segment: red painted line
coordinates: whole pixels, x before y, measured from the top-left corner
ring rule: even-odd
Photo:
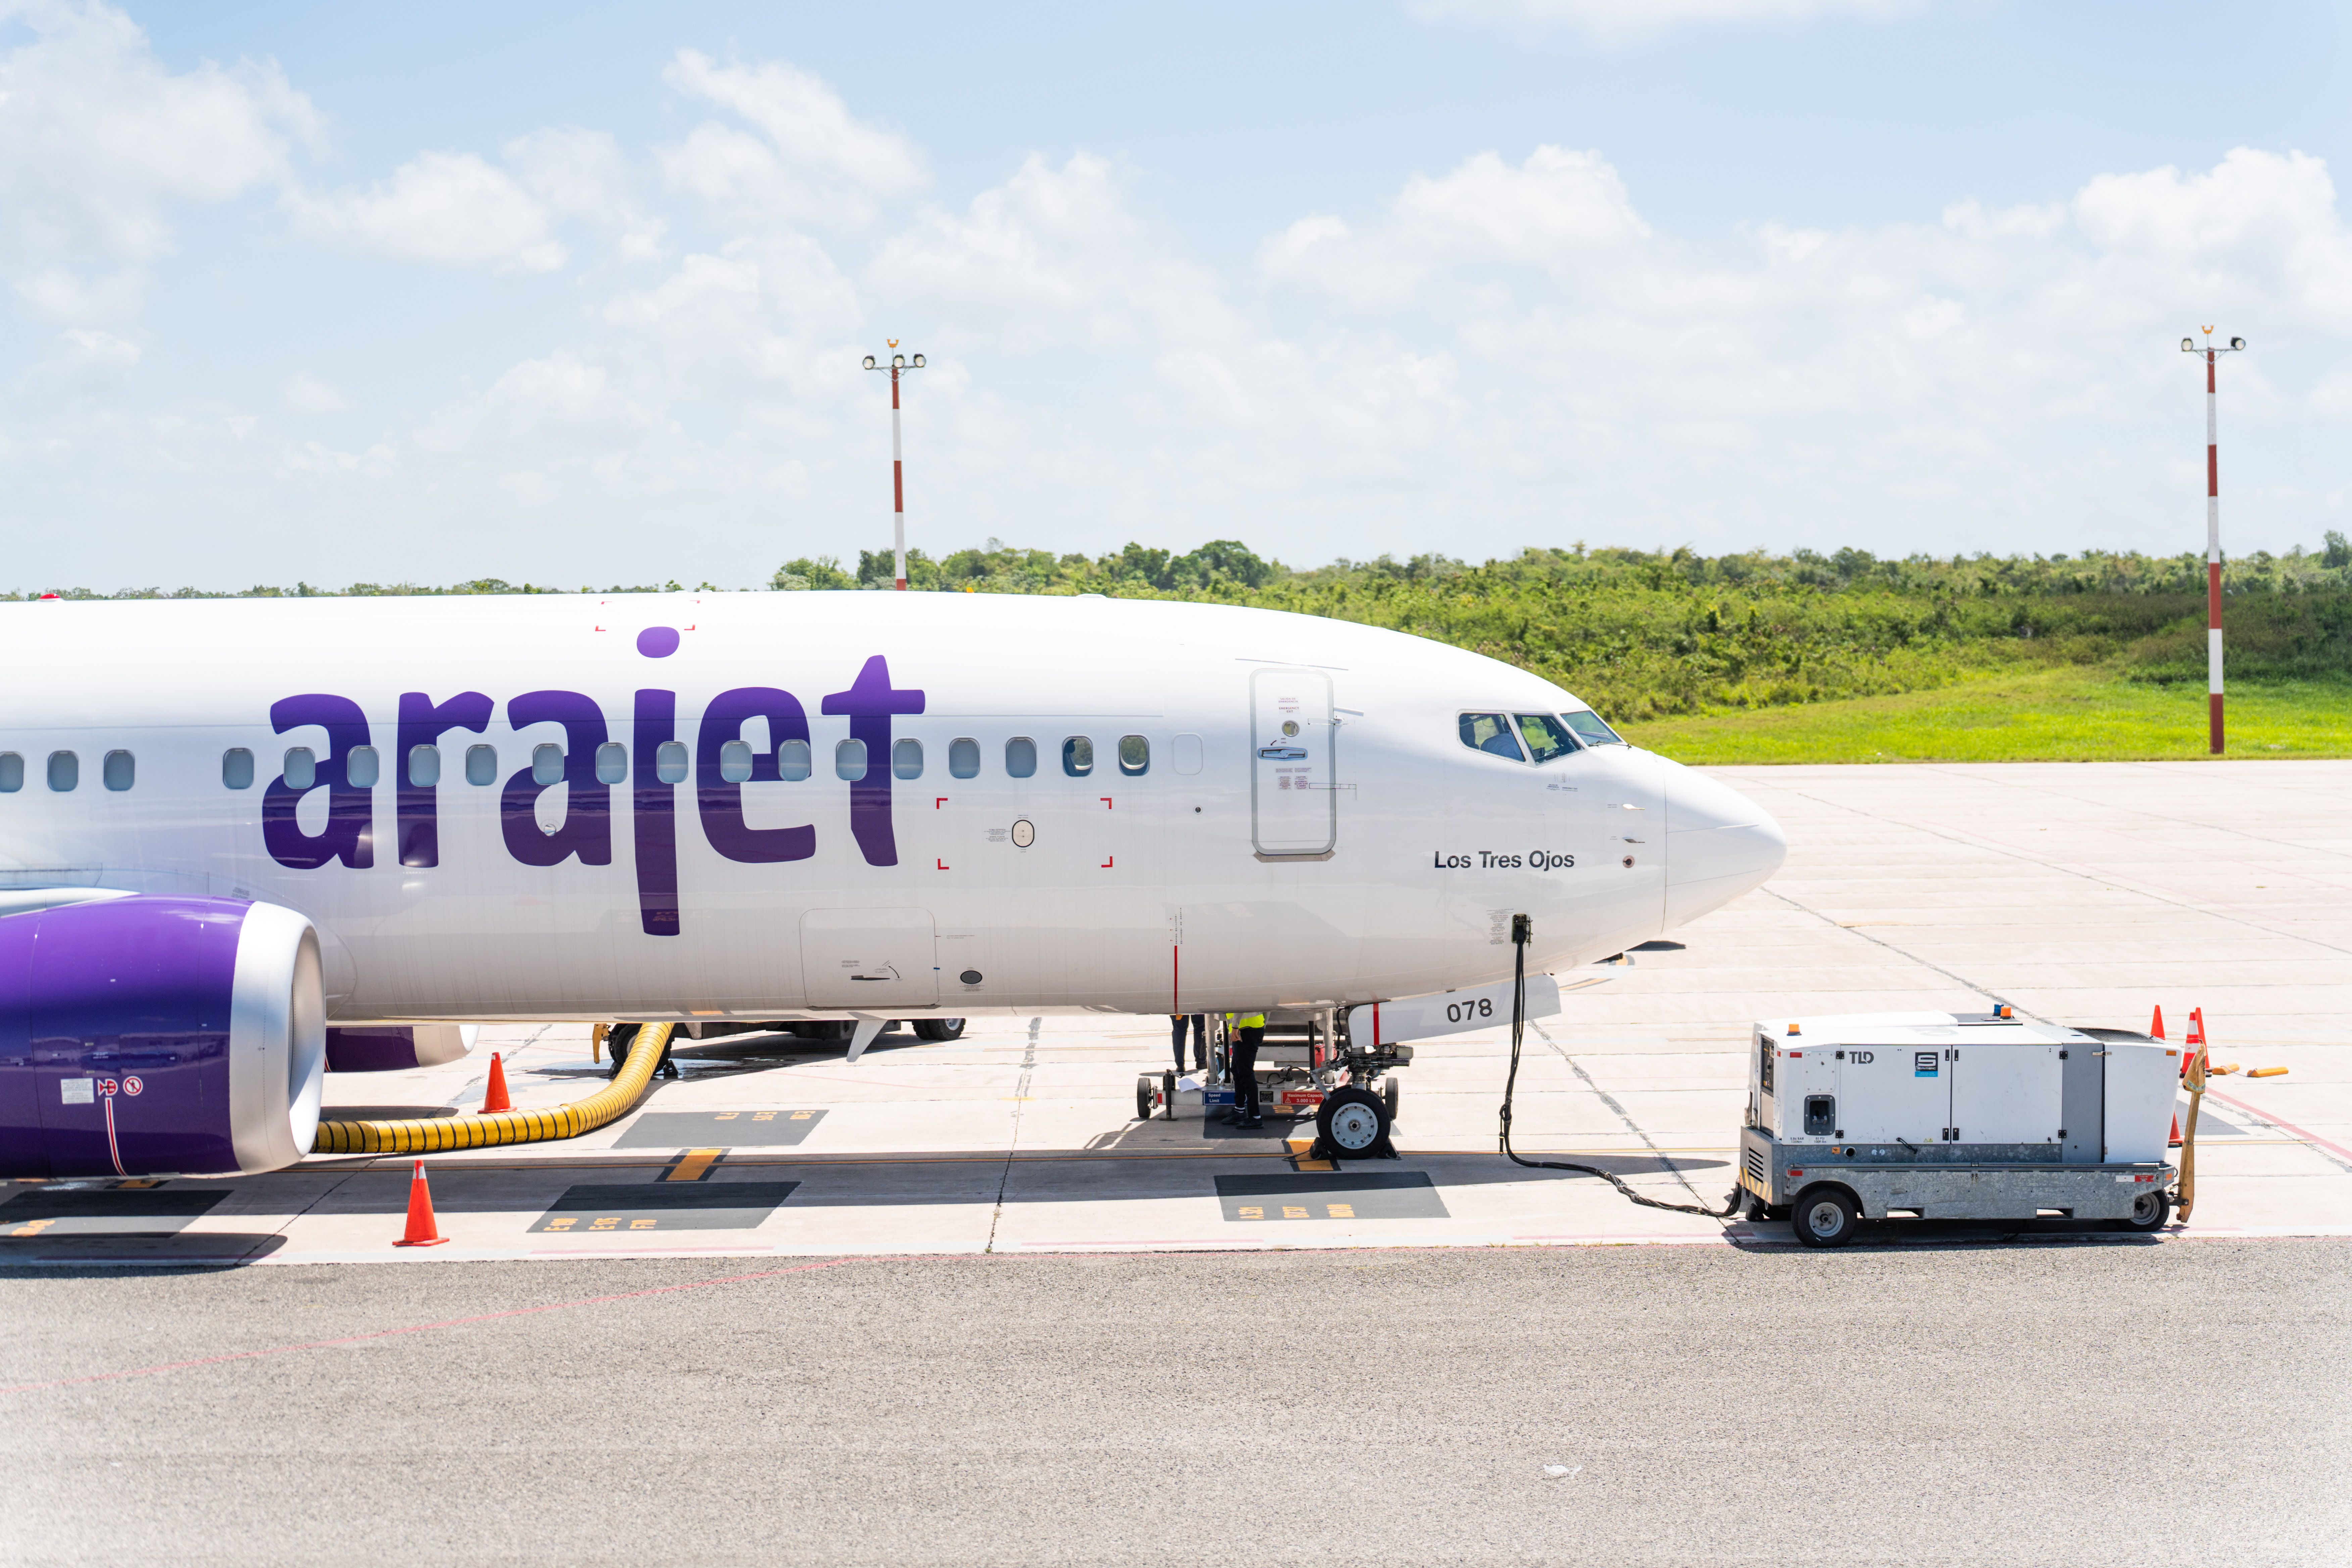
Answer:
[[[194,1368],[371,1342],[382,1339],[533,1315],[572,1308],[628,1300],[822,1269],[866,1259],[842,1257],[824,1262],[793,1267],[440,1321],[322,1341],[217,1355],[126,1370],[0,1387],[0,1395],[158,1374]]]
[[[2306,1142],[2328,1151],[2348,1162],[2352,1162],[2352,1152],[2285,1121],[2268,1111],[2214,1091],[2209,1087],[2205,1091],[2208,1096],[2288,1131]]]

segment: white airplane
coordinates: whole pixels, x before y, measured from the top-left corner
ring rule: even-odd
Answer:
[[[800,593],[16,604],[0,608],[11,666],[0,735],[0,1176],[257,1172],[292,1163],[312,1141],[327,1026],[362,1042],[409,1026],[504,1020],[858,1021],[859,1047],[889,1018],[948,1038],[973,1014],[1270,1012],[1291,1016],[1497,982],[1511,973],[1510,915],[1532,916],[1531,972],[1612,955],[1765,881],[1786,855],[1778,825],[1737,792],[1623,742],[1569,691],[1498,661],[1417,637],[1336,620],[1218,605],[1078,597]]]

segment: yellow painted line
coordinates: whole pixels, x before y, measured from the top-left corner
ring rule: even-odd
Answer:
[[[670,1182],[692,1182],[700,1180],[711,1166],[722,1157],[724,1150],[717,1148],[688,1150],[664,1175],[663,1180]]]

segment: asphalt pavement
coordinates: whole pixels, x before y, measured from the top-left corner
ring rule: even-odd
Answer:
[[[1767,1247],[1550,1248],[457,1262],[435,1268],[20,1268],[0,1274],[0,1415],[10,1457],[0,1555],[8,1563],[1368,1563],[2305,1564],[2351,1561],[2352,1239],[2168,1242],[2080,1237],[1811,1253]]]

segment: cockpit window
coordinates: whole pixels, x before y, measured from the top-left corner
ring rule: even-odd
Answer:
[[[1459,719],[1459,732],[1462,743],[1472,749],[1518,761],[1525,761],[1507,717],[1501,713],[1462,713]]]
[[[1564,712],[1561,717],[1579,740],[1587,745],[1628,744],[1591,710]]]
[[[1515,718],[1519,735],[1533,761],[1540,765],[1578,750],[1576,742],[1565,727],[1553,716],[1543,714],[1516,714]]]

